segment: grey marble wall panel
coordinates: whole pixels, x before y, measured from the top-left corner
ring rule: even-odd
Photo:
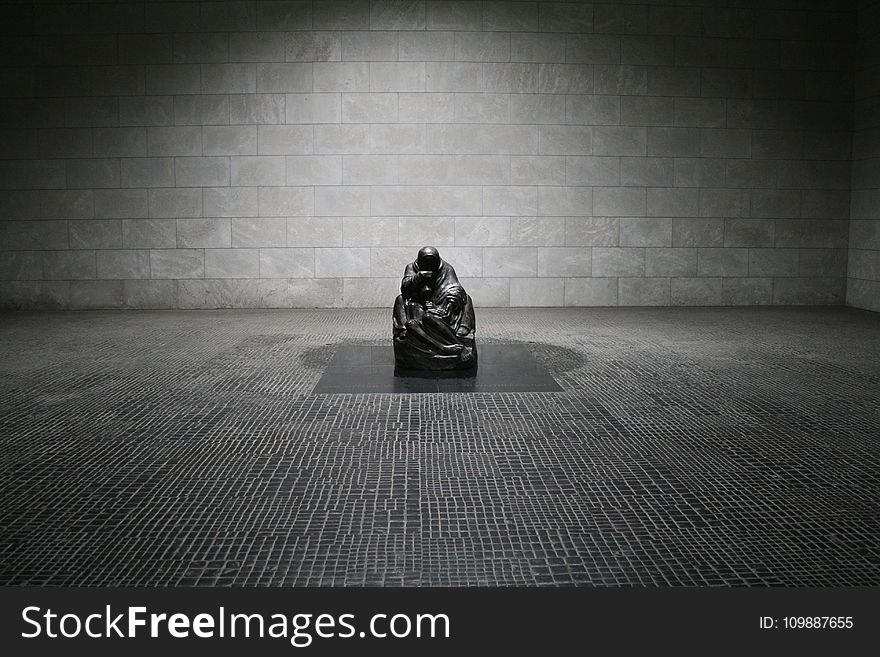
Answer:
[[[432,244],[458,269],[477,305],[721,305],[844,303],[880,311],[880,117],[877,91],[880,20],[876,0],[847,3],[773,3],[769,8],[716,7],[704,2],[500,2],[476,0],[298,0],[291,2],[147,2],[131,12],[90,4],[85,22],[66,21],[64,3],[47,4],[32,16],[32,34],[7,47],[0,129],[5,149],[0,165],[0,305],[7,307],[99,308],[391,306],[403,268],[421,245]]]

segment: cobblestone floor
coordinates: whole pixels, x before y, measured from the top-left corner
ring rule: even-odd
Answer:
[[[757,308],[753,309],[627,309],[481,310],[479,340],[525,344],[561,385],[564,392],[443,394],[310,394],[339,344],[387,344],[389,313],[382,310],[32,313],[0,315],[0,583],[40,585],[880,585],[880,315],[848,309]]]

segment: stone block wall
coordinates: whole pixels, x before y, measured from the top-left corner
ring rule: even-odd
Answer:
[[[433,244],[453,264],[479,306],[836,304],[845,302],[851,177],[860,179],[851,160],[855,8],[848,3],[779,0],[606,2],[363,0],[231,1],[200,2],[15,2],[3,4],[0,118],[0,304],[7,308],[151,308],[390,306],[405,265],[423,244]]]
[[[859,7],[858,40],[858,55],[856,61],[852,177],[852,194],[847,304],[880,312],[880,2],[862,0]]]

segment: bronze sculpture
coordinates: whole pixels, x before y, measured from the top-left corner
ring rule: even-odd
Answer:
[[[475,342],[475,319],[472,301],[459,281],[453,267],[442,259],[436,248],[427,245],[419,251],[416,260],[407,265],[401,284],[401,293],[395,300],[392,320],[395,363],[398,369],[413,371],[475,370],[477,365],[477,352]]]

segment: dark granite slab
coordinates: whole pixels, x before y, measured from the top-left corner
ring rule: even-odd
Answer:
[[[563,390],[552,376],[535,358],[524,344],[478,344],[479,364],[475,372],[399,372],[395,374],[393,346],[347,345],[338,348],[322,377],[313,390],[313,394],[352,393],[435,393],[439,392],[476,393],[511,392],[558,392]]]

